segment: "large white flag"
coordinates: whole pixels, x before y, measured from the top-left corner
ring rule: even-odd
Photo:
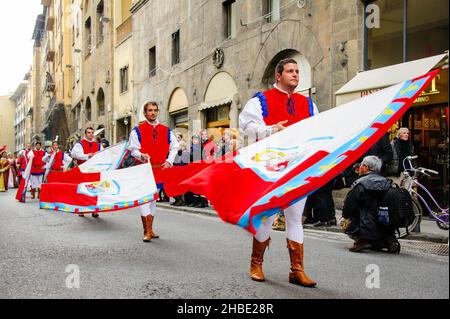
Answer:
[[[122,142],[117,144],[100,151],[87,161],[82,164],[78,166],[79,170],[83,173],[88,173],[103,172],[119,168],[124,156],[126,151],[127,141]]]
[[[77,166],[72,169],[65,172],[53,172],[48,175],[47,182],[52,183],[76,183],[83,180],[85,174],[111,171],[120,168],[127,151],[127,141],[123,141],[123,142],[107,148],[98,152],[92,157],[81,165]]]

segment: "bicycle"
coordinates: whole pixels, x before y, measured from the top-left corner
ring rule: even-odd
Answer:
[[[436,221],[437,226],[441,229],[445,230],[449,230],[449,212],[448,208],[442,208],[427,188],[418,181],[418,175],[424,175],[430,178],[431,174],[438,175],[439,173],[433,170],[421,167],[414,168],[411,161],[417,158],[417,156],[407,156],[402,162],[404,170],[401,175],[400,187],[407,189],[411,196],[412,196],[413,208],[415,216],[414,221],[406,228],[401,230],[397,236],[399,238],[403,238],[410,232],[420,223],[422,215],[422,208],[419,202],[419,198],[427,209],[429,213]],[[418,193],[417,187],[423,190],[433,202],[437,209],[434,211],[426,201],[425,198]],[[406,159],[409,163],[410,168],[406,168],[405,163]]]

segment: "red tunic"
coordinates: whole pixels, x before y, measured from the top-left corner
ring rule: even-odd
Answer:
[[[97,142],[93,141],[94,142],[88,142],[87,140],[83,139],[79,142],[82,145],[83,149],[83,153],[86,154],[95,153],[99,151],[100,150],[100,146]],[[87,161],[83,160],[76,160],[77,164],[80,165],[85,162]]]
[[[59,150],[58,150],[56,155],[55,155],[51,168],[52,173],[54,171],[60,172],[63,171],[63,165],[64,153]],[[54,151],[52,151],[50,157],[53,156]]]
[[[45,172],[45,163],[43,160],[44,154],[45,156],[45,151],[43,150],[33,150],[34,156],[32,161],[31,174],[31,175],[38,176],[43,175]]]
[[[140,152],[146,154],[150,155],[150,161],[152,165],[154,175],[156,183],[159,183],[161,180],[161,167],[167,159],[169,153],[170,145],[170,130],[167,126],[160,124],[154,126],[145,121],[135,128],[139,141],[141,145]]]
[[[19,157],[17,161],[17,165],[19,169],[18,175],[21,176],[25,170],[27,165],[27,159],[24,157]]]
[[[261,104],[264,122],[269,126],[274,125],[282,121],[288,120],[289,122],[283,126],[289,126],[309,117],[313,115],[313,105],[310,99],[298,93],[294,93],[290,95],[282,92],[276,88],[274,88],[262,93],[258,93],[254,96],[259,98]]]

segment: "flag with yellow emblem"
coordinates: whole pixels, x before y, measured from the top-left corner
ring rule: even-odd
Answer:
[[[157,198],[157,189],[150,163],[144,164],[123,169],[106,171],[97,173],[91,173],[81,174],[79,182],[73,181],[69,183],[63,183],[55,182],[42,185],[40,200],[40,208],[79,214],[81,213],[104,212],[126,209],[142,205]]]
[[[439,69],[415,79],[398,84],[373,94],[329,110],[290,126],[282,131],[240,150],[235,154],[210,165],[193,164],[170,170],[165,182],[165,191],[170,197],[190,191],[206,196],[224,221],[241,226],[255,234],[264,219],[295,203],[325,184],[357,160],[379,139],[386,133],[389,129],[405,112],[436,75]]]

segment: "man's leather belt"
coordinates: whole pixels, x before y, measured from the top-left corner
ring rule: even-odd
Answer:
[[[152,164],[152,166],[151,164],[152,168],[160,168],[164,165],[162,164]]]

